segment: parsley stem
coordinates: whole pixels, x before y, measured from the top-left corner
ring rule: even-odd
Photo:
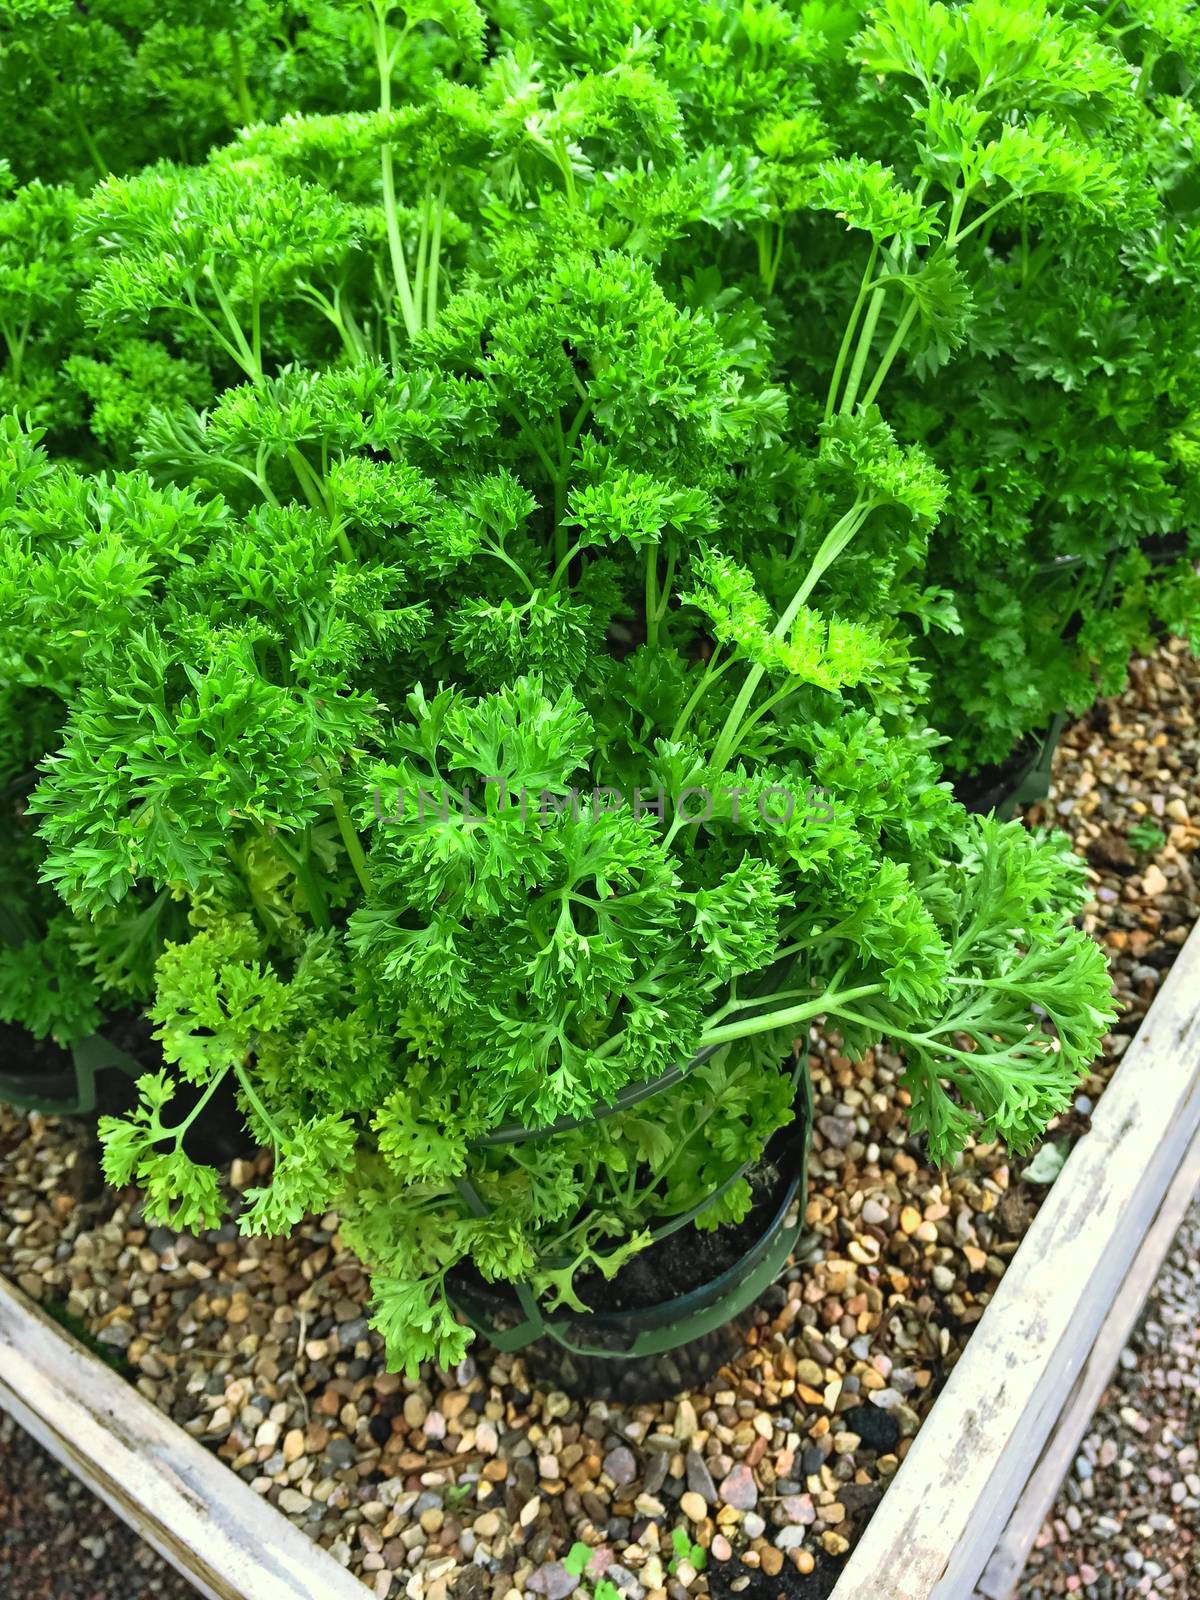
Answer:
[[[498,394],[497,398],[502,409],[515,421],[522,436],[530,447],[536,453],[552,483],[557,487],[559,482],[559,472],[540,440],[531,432],[525,420],[518,410],[505,398]]]
[[[667,615],[672,583],[674,579],[677,553],[676,541],[668,536],[667,545],[667,553],[665,573],[660,588],[660,598],[658,616],[657,620],[661,622]]]
[[[196,318],[216,344],[226,352],[237,367],[244,371],[253,381],[254,375],[252,369],[248,366],[242,354],[221,330],[218,324],[198,306],[190,286],[186,291],[189,302],[189,308]]]
[[[425,296],[430,230],[431,192],[428,181],[421,202],[416,262],[414,271],[413,284],[414,304],[419,318]]]
[[[248,126],[256,121],[256,113],[249,91],[238,36],[231,30],[227,35],[229,47],[231,74],[240,114],[244,125]]]
[[[255,280],[251,309],[251,343],[252,355],[256,370],[261,373],[263,369],[262,352],[262,305],[257,282]]]
[[[879,253],[879,244],[873,240],[864,271],[857,297],[851,310],[839,349],[829,386],[824,413],[824,422],[830,421],[835,411],[842,375],[861,312],[874,278],[874,273]]]
[[[293,470],[308,501],[313,508],[328,513],[328,509],[323,488],[312,467],[297,445],[288,447],[286,457]]]
[[[322,772],[322,785],[328,799],[354,872],[365,894],[370,896],[372,887],[368,864],[358,833],[354,825],[340,788],[335,788],[329,783],[327,775]]]
[[[105,160],[80,110],[75,95],[71,94],[66,98],[71,119],[74,124],[97,176],[101,180],[108,175],[111,169]]]
[[[243,851],[239,849],[234,839],[230,836],[226,845],[226,852],[245,884],[253,909],[269,938],[278,938],[280,930],[277,917],[267,901],[263,898],[261,889]]]
[[[731,1042],[760,1033],[793,1026],[821,1015],[851,1015],[842,1009],[846,1002],[881,994],[885,988],[881,983],[862,986],[839,993],[828,992],[807,1003],[706,1029],[698,1041],[698,1048]]]
[[[506,566],[520,579],[525,588],[532,596],[535,591],[535,587],[529,576],[525,571],[503,548],[499,543],[489,543],[481,546],[481,553],[485,553]],[[551,588],[555,587],[552,580]]]
[[[413,297],[400,230],[396,196],[392,146],[386,133],[381,145],[381,182],[386,234],[391,265],[405,327],[411,340],[420,332],[420,314]],[[368,10],[380,84],[380,111],[386,116],[391,112],[391,78],[393,61],[387,45],[386,0],[381,4],[371,0]]]
[[[330,915],[326,896],[324,890],[309,861],[300,849],[295,849],[283,839],[279,832],[272,836],[272,842],[291,868],[303,894],[309,914],[318,928],[325,931],[330,925]]]
[[[704,695],[715,681],[734,661],[734,657],[729,657],[719,664],[721,651],[718,645],[710,656],[695,688],[680,714],[670,736],[672,742],[678,741],[684,734],[693,714]]]
[[[991,220],[995,215],[1018,198],[1015,192],[1010,192],[985,210],[970,223],[956,234],[954,244],[958,243]]]
[[[657,571],[658,547],[653,541],[647,544],[645,560],[645,595],[646,641],[648,645],[654,646],[658,644],[659,604],[657,586]]]
[[[760,994],[743,996],[729,1001],[710,1016],[710,1027],[719,1023],[739,1012],[762,1005],[764,997]],[[783,989],[772,992],[769,997],[772,1001],[795,1000],[810,1000],[813,995],[813,986],[792,989]]]
[[[755,230],[755,240],[757,252],[759,277],[767,294],[772,295],[781,262],[784,244],[784,223],[782,219],[773,221],[767,220],[759,223]]]
[[[861,380],[886,294],[886,285],[881,283],[872,292],[863,321],[855,354],[839,410],[844,415],[853,413]]]
[[[406,330],[410,338],[415,338],[420,329],[409,279],[399,227],[396,199],[391,146],[384,142],[381,151],[381,171],[386,230],[392,268]]]
[[[27,323],[18,331],[14,328],[10,328],[7,323],[0,322],[0,331],[8,351],[11,379],[14,385],[20,386],[21,380],[25,345],[29,334],[31,324]]]
[[[187,1131],[200,1115],[220,1084],[228,1074],[229,1068],[225,1067],[212,1078],[191,1110],[181,1123],[175,1125],[164,1131],[175,1136],[175,1149],[180,1149]]]
[[[434,326],[437,317],[440,263],[441,238],[447,188],[447,181],[443,178],[440,185],[434,213],[427,271],[427,288],[425,326],[429,328]]]
[[[778,961],[798,954],[830,939],[840,937],[852,928],[859,913],[855,911],[841,921],[824,930],[810,934],[807,938],[794,941],[775,953],[774,960]],[[784,923],[785,929],[795,925],[792,923]]]
[[[746,718],[739,731],[739,742],[759,722],[782,702],[800,690],[801,684],[791,680],[771,695]]]
[[[582,393],[582,400],[568,429],[564,441],[563,460],[564,466],[569,465],[569,456],[577,441],[581,430],[591,410],[591,396],[580,386]]]
[[[242,1065],[235,1064],[233,1069],[240,1087],[256,1113],[269,1132],[270,1136],[277,1147],[284,1143],[284,1136],[265,1108]]]
[[[355,565],[355,556],[346,533],[344,523],[338,518],[333,518],[330,525],[340,553],[345,562],[350,565]]]
[[[230,301],[212,267],[206,267],[205,273],[231,334],[234,344],[240,355],[239,362],[255,384],[261,383],[263,376],[261,364],[257,361]]]
[[[889,371],[903,345],[916,314],[917,309],[916,300],[910,300],[900,318],[891,340],[880,361],[871,383],[861,402],[860,409],[865,411],[873,402]]]
[[[854,504],[830,529],[812,562],[806,577],[772,632],[772,640],[784,639],[819,579],[862,526],[874,503],[856,500]],[[731,760],[743,730],[743,720],[767,669],[762,664],[754,664],[749,671],[717,740],[708,770],[710,777],[719,775]]]
[[[565,550],[559,558],[548,587],[551,593],[556,591],[571,562],[579,555],[584,547],[580,541]],[[563,537],[564,544],[566,535],[564,528]]]
[[[344,301],[341,286],[335,286],[333,304],[336,316],[335,325],[347,346],[348,351],[355,360],[363,360],[373,353],[368,347],[366,339],[355,318],[352,307]]]
[[[849,1009],[840,1013],[844,1019],[870,1029],[876,1029],[891,1041],[910,1044],[919,1049],[934,1051],[938,1054],[977,1063],[981,1060],[978,1052],[964,1050],[948,1043],[938,1037],[935,1031],[931,1030],[924,1033],[918,1033],[898,1027],[894,1024],[865,1018]]]

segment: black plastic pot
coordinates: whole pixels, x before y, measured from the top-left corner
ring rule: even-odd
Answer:
[[[783,1175],[767,1226],[740,1259],[714,1279],[656,1305],[633,1310],[544,1312],[529,1286],[499,1287],[452,1272],[446,1286],[453,1306],[475,1330],[501,1351],[521,1351],[533,1379],[572,1395],[633,1403],[662,1398],[700,1385],[738,1352],[758,1300],[781,1273],[801,1233],[807,1190],[807,1154],[812,1121],[811,1089],[805,1067],[797,1069],[797,1114],[770,1154]],[[694,1220],[693,1212],[653,1230],[659,1240]],[[745,1167],[729,1179],[726,1187],[744,1173]]]
[[[88,1036],[67,1049],[35,1038],[25,1030],[14,1026],[0,1027],[0,1102],[50,1115],[93,1121],[100,1115],[123,1115],[137,1104],[136,1078],[162,1066],[161,1052],[147,1021],[131,1011],[106,1023],[109,1033]],[[186,1134],[187,1152],[197,1161],[220,1166],[235,1158],[249,1156],[256,1148],[237,1103],[235,1089],[227,1082],[219,1086]],[[171,1108],[184,1117],[202,1091],[197,1086],[180,1082]]]
[[[145,1063],[103,1035],[95,1034],[81,1039],[68,1049],[35,1039],[23,1029],[6,1026],[0,1041],[0,1099],[19,1108],[70,1117],[92,1115],[97,1109],[101,1094],[101,1077],[107,1074],[121,1074],[129,1083],[148,1069]],[[36,1058],[38,1066],[29,1070],[29,1059]],[[129,1098],[118,1087],[117,1100]]]
[[[1046,798],[1049,792],[1053,756],[1067,720],[1065,713],[1059,713],[1044,734],[1026,736],[1004,762],[987,766],[953,780],[954,794],[969,812],[984,814],[994,811],[1002,819],[1011,819],[1018,807],[1036,803]]]

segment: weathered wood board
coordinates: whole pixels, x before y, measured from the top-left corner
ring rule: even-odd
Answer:
[[[14,1286],[0,1279],[0,1405],[211,1600],[361,1600],[369,1592],[328,1554],[98,1358],[76,1342]]]
[[[1189,1204],[1200,1189],[1200,1132],[1196,1133],[1132,1267],[1117,1296],[1042,1455],[1028,1481],[978,1585],[976,1600],[1011,1600],[1037,1536],[1056,1497],[1059,1486],[1070,1469],[1104,1391],[1155,1282]]]
[[[1024,1239],[951,1376],[841,1575],[832,1600],[964,1600],[973,1593],[1067,1405],[1118,1299],[1136,1318],[1131,1273],[1171,1191],[1176,1205],[1189,1180],[1182,1172],[1200,1125],[1200,928],[1194,929],[1096,1109],[1089,1134],[1079,1141]]]

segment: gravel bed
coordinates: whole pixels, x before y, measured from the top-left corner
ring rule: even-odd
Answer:
[[[380,1600],[481,1600],[527,1593],[563,1600],[578,1588],[561,1561],[575,1540],[595,1548],[590,1575],[604,1574],[628,1600],[675,1600],[706,1593],[816,1600],[830,1591],[846,1553],[898,1467],[1045,1194],[998,1145],[973,1147],[951,1172],[931,1171],[905,1128],[899,1059],[881,1050],[855,1065],[814,1031],[809,1056],[816,1106],[805,1256],[767,1293],[743,1355],[702,1393],[656,1406],[589,1404],[534,1387],[519,1360],[477,1346],[453,1373],[425,1370],[417,1382],[386,1372],[364,1316],[365,1277],[327,1215],[288,1241],[241,1240],[233,1224],[195,1240],[142,1224],[135,1197],[96,1193],[86,1135],[51,1120],[0,1109],[0,1268],[39,1300],[55,1302],[126,1365],[138,1387],[363,1580]],[[1096,893],[1085,922],[1109,950],[1124,1011],[1105,1057],[1048,1137],[1059,1145],[1084,1133],[1096,1100],[1200,910],[1194,859],[1200,843],[1200,667],[1173,643],[1135,667],[1131,691],[1102,705],[1066,735],[1056,761],[1054,799],[1036,813],[1056,817],[1091,863]],[[235,1194],[254,1183],[255,1163],[237,1161],[228,1175]],[[704,1557],[678,1558],[671,1536],[682,1528]]]
[[[195,1600],[196,1591],[116,1516],[96,1500],[83,1484],[51,1457],[9,1417],[0,1412],[0,1593],[8,1600]]]
[[[1106,1391],[1076,1461],[1041,1532],[1022,1581],[1019,1600],[1041,1600],[1070,1593],[1086,1600],[1111,1600],[1127,1596],[1191,1597],[1200,1593],[1200,1201],[1198,1196],[1181,1226],[1135,1332]]]

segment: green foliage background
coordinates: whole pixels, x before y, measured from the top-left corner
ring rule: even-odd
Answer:
[[[1197,630],[1195,21],[1188,7],[1025,3],[601,3],[216,4],[172,10],[12,0],[0,7],[0,104],[10,109],[0,217],[0,777],[11,827],[0,848],[0,1016],[69,1043],[119,1006],[147,1007],[165,1051],[133,1117],[104,1127],[109,1178],[143,1186],[153,1214],[192,1227],[220,1218],[219,1174],[189,1158],[187,1130],[225,1079],[276,1167],[239,1215],[242,1228],[282,1230],[333,1204],[376,1277],[378,1322],[395,1360],[452,1359],[467,1339],[445,1302],[446,1271],[468,1257],[487,1278],[530,1278],[549,1305],[577,1307],[584,1272],[615,1272],[662,1218],[701,1207],[792,1115],[788,1050],[822,1016],[858,1051],[885,1038],[904,1051],[914,1126],[943,1160],[975,1135],[1026,1146],[1068,1098],[1113,1014],[1101,952],[1074,926],[1087,884],[1065,841],[963,813],[941,775],[1002,758],[1022,735],[1114,688],[1157,629]],[[479,1142],[506,1120],[544,1128],[708,1047],[706,1064],[628,1113],[522,1147]],[[597,788],[737,795],[703,823],[570,801]],[[381,818],[376,795],[456,794],[442,816]],[[739,1181],[699,1215],[706,1228],[745,1214],[750,1188]],[[766,803],[781,792],[818,799],[780,820]],[[200,1087],[197,1109],[174,1120],[178,1080]],[[530,817],[511,798],[522,789],[549,802]]]

